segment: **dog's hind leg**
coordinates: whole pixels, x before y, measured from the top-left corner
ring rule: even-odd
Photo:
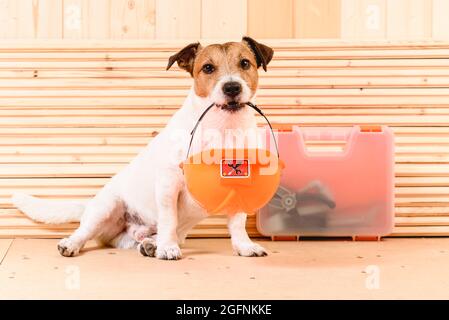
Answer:
[[[149,226],[137,224],[133,224],[127,223],[126,230],[122,232],[109,242],[110,246],[123,249],[130,249],[137,248],[137,251],[141,253],[143,256],[154,257],[156,252],[156,234],[154,234],[154,226]]]
[[[58,245],[58,249],[61,255],[68,257],[76,256],[88,241],[95,238],[99,238],[101,242],[107,243],[125,229],[125,219],[124,217],[125,209],[122,201],[112,194],[105,187],[88,203],[82,216],[79,228],[69,237],[61,240]]]
[[[131,239],[128,241],[133,241],[136,245],[132,248],[137,247],[137,251],[141,253],[143,256],[152,257],[156,256],[156,250],[157,246],[156,243],[157,235],[155,234],[155,230],[154,226],[150,226],[135,224],[128,224],[126,234],[126,239]]]
[[[126,231],[123,231],[109,242],[108,245],[109,245],[116,248],[125,249],[130,249],[137,248],[139,242]]]
[[[141,240],[137,246],[137,250],[144,256],[151,257],[155,257],[156,253],[157,246],[156,243],[157,235],[152,235],[154,236],[147,237]]]

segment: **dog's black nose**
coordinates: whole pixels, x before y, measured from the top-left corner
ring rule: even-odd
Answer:
[[[235,81],[229,81],[231,82],[226,82],[223,86],[223,93],[227,96],[233,98],[240,94],[242,90],[242,87],[240,83]]]

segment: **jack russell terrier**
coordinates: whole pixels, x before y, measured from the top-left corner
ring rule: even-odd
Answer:
[[[254,111],[245,104],[254,100],[258,84],[258,68],[262,67],[265,71],[273,55],[273,50],[249,37],[243,37],[242,42],[231,42],[203,47],[198,43],[192,43],[168,59],[167,71],[176,61],[179,67],[190,73],[193,78],[193,85],[183,105],[173,116],[163,131],[158,135],[122,170],[117,174],[88,202],[64,202],[43,200],[24,194],[14,194],[12,200],[17,207],[34,220],[46,223],[62,223],[80,221],[80,227],[69,237],[61,240],[57,246],[61,255],[68,257],[76,256],[88,240],[95,239],[101,243],[119,248],[137,248],[142,255],[177,261],[182,256],[179,244],[182,244],[189,230],[208,215],[188,193],[179,163],[186,157],[186,143],[176,143],[173,137],[176,131],[182,130],[188,135],[205,109],[214,103],[215,105],[201,124],[204,129],[209,128],[223,132],[228,129],[244,130],[257,128]],[[239,213],[228,217],[228,226],[234,251],[241,256],[264,256],[268,254],[264,248],[250,240],[245,228],[247,213]],[[174,161],[168,161],[167,157],[174,157]]]

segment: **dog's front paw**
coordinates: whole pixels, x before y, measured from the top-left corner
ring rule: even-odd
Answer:
[[[171,245],[166,245],[158,246],[156,250],[156,256],[158,259],[167,260],[176,260],[181,259],[182,255],[181,251],[178,245],[179,244],[169,244]]]
[[[74,242],[68,238],[63,238],[58,244],[58,250],[61,255],[65,257],[71,257],[75,256],[79,254],[80,249],[79,245]]]
[[[154,239],[150,238],[144,238],[139,244],[137,248],[137,249],[143,256],[154,257],[155,257],[156,253],[156,242]]]
[[[246,243],[242,243],[234,244],[234,249],[236,253],[240,256],[251,257],[258,257],[267,256],[267,252],[266,251],[263,247],[256,243],[252,242],[244,242]]]

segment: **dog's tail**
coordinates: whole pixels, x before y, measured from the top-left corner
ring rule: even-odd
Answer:
[[[32,219],[36,221],[51,224],[57,224],[73,222],[78,222],[83,214],[86,203],[79,201],[53,201],[41,199],[22,193],[14,193],[12,197],[12,203],[19,209]]]

